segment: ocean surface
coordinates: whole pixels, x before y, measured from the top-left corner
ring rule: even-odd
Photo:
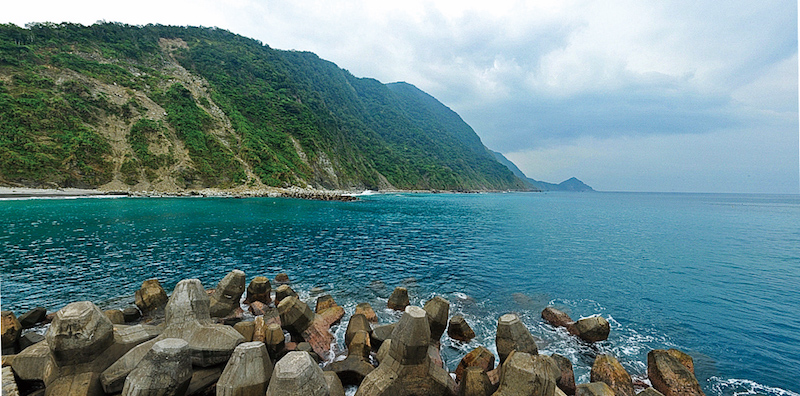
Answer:
[[[271,198],[197,198],[33,199],[0,201],[0,305],[18,315],[40,304],[52,312],[73,301],[91,300],[104,309],[131,305],[134,292],[145,279],[157,277],[169,292],[181,278],[198,278],[210,289],[231,269],[243,269],[249,282],[254,276],[288,272],[293,286],[313,308],[316,286],[331,294],[350,316],[358,302],[371,302],[384,324],[400,316],[384,308],[394,286],[407,286],[413,304],[422,304],[436,294],[451,301],[451,315],[461,312],[479,335],[466,345],[443,338],[442,354],[451,371],[466,352],[481,344],[495,351],[494,336],[498,316],[516,311],[539,341],[540,353],[559,353],[572,359],[578,382],[586,382],[596,353],[613,353],[636,379],[646,378],[646,353],[653,348],[679,348],[694,357],[698,379],[708,395],[798,395],[800,391],[800,196],[760,195],[600,193],[509,193],[505,194],[395,194],[363,196],[360,202],[324,202]],[[613,324],[609,340],[590,347],[541,321],[540,311],[550,304],[566,311],[575,319],[600,313]],[[346,325],[334,327],[341,346]]]

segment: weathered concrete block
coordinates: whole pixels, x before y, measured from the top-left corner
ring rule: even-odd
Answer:
[[[587,318],[581,319],[567,326],[568,331],[572,334],[587,342],[596,342],[606,340],[610,332],[610,324],[606,319],[600,316],[595,316]]]
[[[515,350],[533,355],[538,355],[538,349],[535,340],[528,330],[516,314],[511,313],[500,316],[498,322],[496,337],[496,345],[501,365],[510,353]]]
[[[165,319],[167,326],[195,322],[202,324],[210,324],[210,300],[201,283],[198,279],[186,279],[179,282],[176,286],[165,308]]]
[[[125,319],[123,314],[121,310],[116,309],[113,309],[109,310],[103,311],[104,315],[110,320],[112,324],[123,324],[125,323]]]
[[[209,298],[210,300],[210,316],[215,317],[226,317],[233,313],[235,309],[239,307],[239,301],[245,289],[245,273],[239,270],[233,270],[226,275],[218,284]]]
[[[567,358],[558,354],[552,354],[551,357],[558,367],[560,372],[560,376],[557,379],[556,383],[558,388],[562,390],[567,396],[574,396],[576,388],[574,372],[572,362]]]
[[[71,303],[57,312],[51,325],[46,334],[46,339],[56,362],[61,365],[88,363],[114,343],[113,325],[101,310],[90,301]]]
[[[447,327],[448,322],[450,303],[440,296],[436,296],[426,302],[423,308],[426,311],[431,332],[431,339],[437,341],[439,340]]]
[[[45,341],[33,345],[16,355],[11,365],[14,371],[20,379],[26,381],[41,380],[47,383],[58,374],[58,368],[52,356],[49,345]]]
[[[315,313],[319,314],[329,308],[336,306],[338,306],[332,296],[328,294],[320,296],[316,299]]]
[[[329,387],[322,370],[308,353],[295,351],[289,353],[276,363],[266,394],[268,396],[329,396],[330,392]]]
[[[479,346],[464,356],[457,367],[455,372],[456,376],[456,382],[461,382],[464,374],[467,369],[471,367],[479,367],[482,371],[487,372],[494,369],[495,361],[494,355],[486,348],[482,346]]]
[[[278,306],[282,327],[296,334],[300,334],[309,327],[314,319],[314,314],[308,306],[308,305],[301,301],[297,297],[289,296],[282,300]]]
[[[609,385],[616,396],[636,396],[631,377],[628,373],[615,357],[605,354],[601,354],[596,357],[590,372],[590,382],[603,382]]]
[[[134,322],[140,319],[141,317],[141,313],[137,307],[131,307],[133,306],[129,307],[126,307],[126,308],[122,310],[123,317],[125,323],[129,323]]]
[[[647,356],[648,369],[647,367],[648,376],[654,388],[666,396],[705,396],[694,374],[677,358],[667,351],[657,349],[649,352]]]
[[[369,336],[367,332],[363,330],[359,330],[352,335],[351,342],[348,347],[348,355],[345,360],[334,362],[325,367],[325,371],[331,371],[335,373],[344,385],[359,385],[368,374],[372,372],[374,368],[368,361],[370,350]]]
[[[260,342],[246,342],[237,346],[233,353],[216,385],[216,396],[264,396],[273,370],[273,366],[264,344]]]
[[[18,342],[20,351],[24,350],[29,347],[37,343],[44,341],[45,337],[42,335],[34,332],[30,332],[20,337]]]
[[[135,292],[135,303],[144,316],[154,312],[163,309],[168,300],[166,293],[157,279],[144,280],[140,289]]]
[[[403,311],[410,303],[407,289],[403,287],[396,287],[393,292],[389,298],[387,303],[387,307],[394,310]]]
[[[275,297],[275,301],[276,305],[279,305],[281,301],[288,297],[298,297],[298,295],[291,287],[286,284],[281,284],[276,290]]]
[[[284,284],[288,284],[290,281],[288,275],[285,273],[280,273],[276,275],[274,279],[275,283],[279,285]]]
[[[378,319],[376,314],[372,306],[368,303],[360,303],[356,306],[354,314],[363,314],[369,322],[374,323],[378,323]]]
[[[242,335],[244,342],[249,342],[253,341],[253,337],[255,330],[255,323],[252,321],[243,322],[245,321],[236,323],[233,327],[237,331]]]
[[[496,390],[489,380],[486,372],[479,367],[468,367],[462,375],[463,378],[460,382],[458,396],[489,396]]]
[[[351,341],[354,334],[358,331],[364,331],[368,334],[372,333],[372,329],[365,315],[361,314],[355,314],[351,316],[346,329],[345,336],[345,345],[349,345]]]
[[[335,373],[331,372],[323,372],[323,374],[329,389],[329,396],[345,396],[345,391],[342,383],[339,378]]]
[[[2,343],[3,349],[14,349],[17,344],[22,328],[21,324],[12,311],[3,311],[0,314],[0,332],[2,335],[0,339],[0,343]]]
[[[454,315],[449,321],[447,331],[448,335],[451,339],[460,341],[465,342],[469,342],[476,336],[473,330],[466,321],[462,315]]]
[[[19,391],[11,367],[2,367],[2,395],[7,396],[19,396]]]
[[[613,391],[606,383],[602,382],[593,382],[588,384],[581,384],[577,385],[576,390],[576,396],[615,396]]]
[[[382,344],[387,340],[391,338],[393,332],[396,326],[396,323],[389,324],[380,326],[376,326],[370,334],[371,339],[371,343],[373,350],[377,350],[381,348]]]
[[[21,325],[23,329],[27,329],[33,327],[37,324],[45,320],[47,313],[46,309],[43,307],[37,307],[32,309],[21,315],[17,318]]]
[[[502,365],[501,370],[500,384],[498,389],[494,396],[526,395],[537,396],[554,396],[556,387],[556,379],[552,362],[549,357],[529,354],[524,352],[512,351]]]
[[[256,276],[250,283],[247,288],[246,303],[260,302],[264,304],[269,304],[271,301],[271,295],[272,287],[267,277],[261,276]]]
[[[167,338],[155,343],[136,367],[126,378],[122,392],[122,396],[161,396],[184,395],[187,389],[192,376],[192,360],[188,345],[185,340],[174,338]]]

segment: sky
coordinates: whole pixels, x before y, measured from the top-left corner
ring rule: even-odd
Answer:
[[[579,1],[567,0],[490,1],[352,0],[177,0],[97,1],[27,0],[4,5],[0,22],[21,25],[31,22],[73,22],[88,25],[100,20],[140,25],[151,23],[218,27],[259,40],[273,48],[311,51],[360,77],[372,77],[386,83],[404,81],[418,86],[458,113],[475,130],[486,146],[505,155],[531,178],[555,183],[574,176],[600,191],[760,193],[800,193],[800,132],[798,118],[798,9],[796,0]]]

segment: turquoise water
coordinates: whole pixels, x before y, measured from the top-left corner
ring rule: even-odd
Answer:
[[[0,201],[0,226],[2,307],[20,313],[39,304],[53,311],[72,301],[91,300],[104,308],[126,306],[143,280],[156,276],[169,291],[182,278],[198,278],[210,289],[231,269],[242,269],[249,277],[287,272],[302,297],[312,302],[311,287],[323,287],[351,314],[357,302],[370,301],[385,324],[398,314],[381,309],[394,286],[408,286],[413,303],[420,304],[437,294],[451,300],[451,314],[462,312],[479,335],[471,344],[456,344],[443,337],[443,356],[452,370],[465,353],[480,344],[493,348],[496,319],[505,312],[518,312],[539,341],[540,351],[562,353],[573,360],[579,382],[588,382],[590,364],[597,352],[614,353],[635,378],[646,376],[646,353],[653,348],[678,347],[694,356],[699,380],[708,394],[798,395],[800,385],[800,196],[601,193],[511,193],[507,194],[408,194],[367,196],[355,203],[302,201],[287,199],[142,198]],[[610,319],[613,331],[609,340],[591,348],[541,322],[539,312],[551,303],[576,317],[600,314]],[[344,326],[333,328],[342,343]]]

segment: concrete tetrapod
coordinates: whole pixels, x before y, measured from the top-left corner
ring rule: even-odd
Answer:
[[[218,381],[216,387],[216,396],[264,396],[273,371],[273,366],[264,343],[260,342],[246,342],[237,346]]]
[[[356,392],[356,396],[402,395],[455,395],[455,383],[445,369],[433,363],[428,352],[430,340],[430,328],[428,323],[426,311],[419,307],[413,306],[407,306],[403,315],[397,323],[391,336],[391,343],[387,354],[380,363],[379,367],[370,373],[364,380]]]
[[[450,305],[448,301],[439,296],[436,296],[426,302],[423,308],[426,312],[431,332],[431,339],[438,342],[446,329],[448,324],[449,311]]]
[[[510,353],[515,350],[533,355],[538,355],[538,349],[535,340],[528,330],[516,314],[510,313],[501,316],[498,321],[496,336],[496,346],[500,360],[501,365]]]
[[[609,385],[616,396],[636,396],[631,377],[628,373],[615,357],[605,354],[601,354],[596,357],[590,372],[590,382],[603,382]]]
[[[334,371],[344,385],[359,385],[367,375],[375,369],[368,361],[371,348],[369,341],[369,336],[367,332],[363,330],[358,330],[352,335],[350,344],[348,346],[348,355],[345,360],[333,362],[326,367],[325,371]]]
[[[502,365],[499,389],[492,396],[513,396],[519,395],[540,396],[554,396],[556,391],[556,378],[554,364],[548,356],[532,355],[524,352],[512,351]]]
[[[694,374],[677,358],[675,353],[671,353],[668,351],[657,349],[649,352],[647,356],[647,370],[648,376],[654,388],[666,396],[705,396]]]
[[[239,270],[233,270],[226,275],[218,284],[209,298],[210,302],[209,312],[211,317],[225,317],[231,314],[239,305],[240,299],[245,289],[245,273]]]
[[[147,315],[164,309],[164,307],[168,300],[166,293],[157,279],[148,279],[143,282],[141,288],[135,292],[135,303],[143,315]]]
[[[272,288],[268,278],[263,276],[255,276],[246,289],[246,303],[251,303],[257,301],[268,305],[271,301],[271,292]]]
[[[188,388],[192,375],[192,368],[190,352],[188,348],[188,344],[185,340],[174,338],[166,338],[155,343],[131,373],[126,378],[122,392],[122,396],[183,396]]]
[[[288,353],[281,359],[275,365],[272,378],[267,389],[266,396],[329,396],[330,392],[329,386],[321,369],[307,352],[293,351]]]

